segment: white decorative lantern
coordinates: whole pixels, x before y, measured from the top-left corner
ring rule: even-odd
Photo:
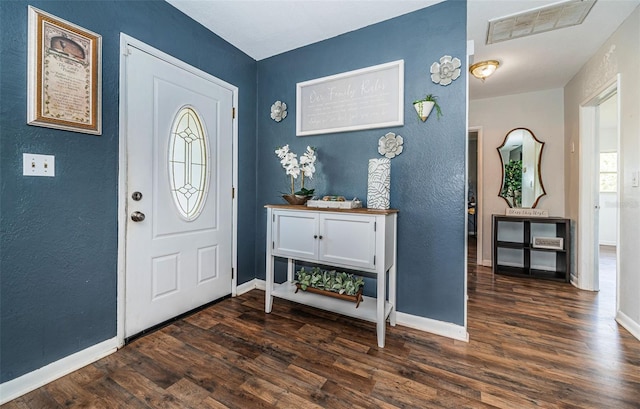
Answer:
[[[391,162],[389,158],[380,158],[378,159],[370,159],[368,167],[368,180],[367,203],[367,208],[378,209],[390,209],[390,172]]]

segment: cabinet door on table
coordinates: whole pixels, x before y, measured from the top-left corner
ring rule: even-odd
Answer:
[[[319,216],[320,225],[319,256],[319,261],[334,265],[341,265],[349,268],[375,270],[374,260],[375,256],[375,217],[343,215],[327,213]]]
[[[273,213],[274,215],[272,229],[273,255],[290,258],[317,260],[318,256],[318,216],[316,213],[304,212],[297,212],[277,211]]]

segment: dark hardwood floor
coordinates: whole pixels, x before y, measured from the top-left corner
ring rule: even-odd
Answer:
[[[468,328],[471,342],[457,341],[400,326],[387,328],[387,347],[377,348],[374,325],[277,299],[271,314],[264,314],[264,292],[255,290],[236,298],[228,299],[133,342],[114,354],[4,405],[3,409],[32,408],[368,408],[640,408],[640,342],[615,323],[612,308],[602,308],[606,294],[581,291],[568,284],[492,275],[490,270],[470,263],[468,277]]]

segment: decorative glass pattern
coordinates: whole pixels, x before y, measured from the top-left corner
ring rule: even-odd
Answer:
[[[197,112],[192,107],[184,107],[179,111],[174,120],[171,129],[169,153],[169,167],[170,189],[176,206],[181,215],[188,220],[195,220],[199,215],[203,208],[208,180],[207,157],[207,139],[202,122]]]

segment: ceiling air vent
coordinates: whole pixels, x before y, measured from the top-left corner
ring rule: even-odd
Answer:
[[[520,13],[490,20],[487,37],[487,44],[491,44],[558,29],[581,24],[584,20],[597,0],[569,0],[533,9]]]

